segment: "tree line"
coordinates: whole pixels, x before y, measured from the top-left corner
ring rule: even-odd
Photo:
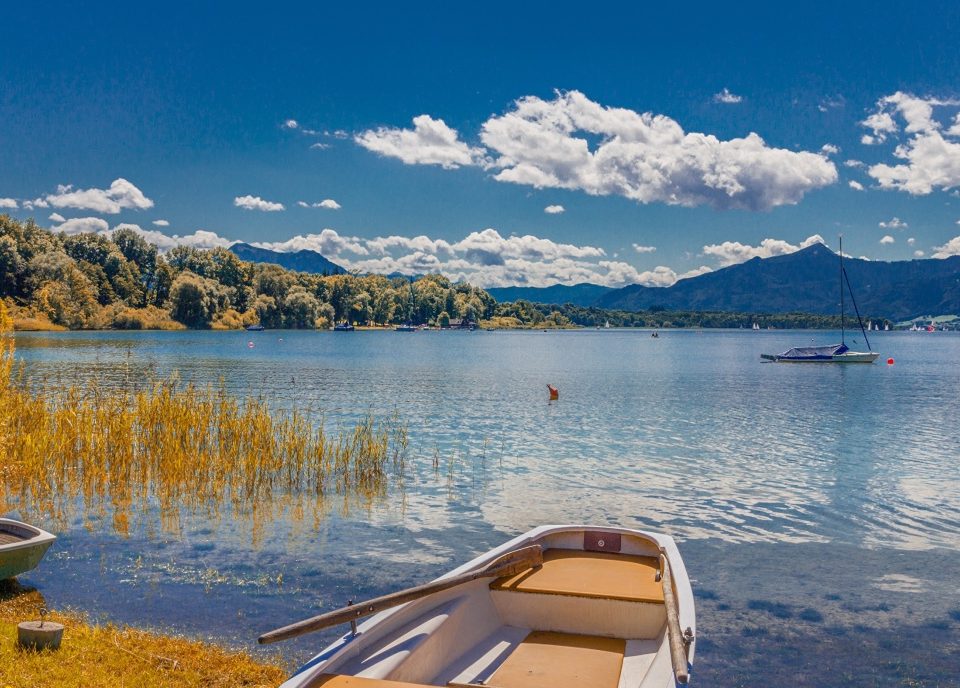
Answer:
[[[119,229],[111,233],[55,234],[38,226],[31,220],[21,222],[0,214],[0,298],[7,300],[17,320],[77,329],[206,328],[233,329],[258,323],[268,328],[324,328],[341,321],[364,325],[384,325],[404,323],[447,325],[451,319],[478,321],[492,317],[497,303],[487,292],[463,282],[454,284],[441,275],[428,275],[415,280],[371,275],[323,275],[290,271],[276,265],[242,261],[226,248],[204,250],[181,245],[163,254],[132,229]]]

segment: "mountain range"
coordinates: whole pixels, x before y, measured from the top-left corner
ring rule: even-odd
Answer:
[[[778,313],[796,311],[818,314],[834,314],[839,311],[840,291],[838,255],[822,244],[815,244],[790,254],[763,259],[759,258],[679,281],[667,289],[630,285],[601,296],[594,305],[610,309],[639,310],[653,308]],[[899,320],[926,314],[960,314],[960,255],[947,258],[889,262],[850,258],[843,261],[860,314]],[[846,311],[851,314],[855,311],[846,292]]]
[[[491,288],[487,290],[499,302],[526,300],[537,303],[562,304],[632,311],[660,308],[672,310],[731,311],[753,313],[782,313],[795,311],[826,315],[839,313],[839,264],[837,254],[822,244],[815,244],[790,254],[762,259],[758,258],[679,281],[669,287],[626,286],[618,289],[587,283],[570,286]],[[928,314],[960,314],[960,255],[947,258],[889,262],[849,258],[844,263],[860,312],[865,316],[902,320]],[[229,249],[246,261],[275,263],[292,270],[328,274],[342,274],[345,270],[315,251],[306,250],[284,253],[258,248],[244,243],[236,243]],[[847,312],[853,315],[854,309],[848,299]]]

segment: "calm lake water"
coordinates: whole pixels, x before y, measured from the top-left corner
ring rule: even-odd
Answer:
[[[141,384],[145,378],[170,375],[224,386],[238,395],[259,394],[278,407],[314,410],[331,424],[350,424],[367,414],[404,421],[410,432],[409,471],[403,487],[370,508],[333,502],[320,520],[286,518],[266,524],[254,539],[250,520],[224,515],[185,521],[176,529],[145,526],[126,539],[102,524],[78,518],[26,583],[39,587],[52,607],[74,606],[115,621],[185,633],[253,650],[258,633],[345,602],[420,583],[537,524],[572,522],[666,530],[677,538],[697,595],[698,648],[692,681],[701,686],[960,686],[960,336],[946,333],[876,333],[871,341],[882,357],[875,365],[789,365],[762,363],[758,354],[840,337],[824,332],[665,331],[658,340],[641,330],[562,332],[262,332],[91,333],[17,334],[17,353],[31,377],[56,381],[91,375],[107,384]],[[285,644],[278,650],[294,665],[333,637],[336,631]],[[547,402],[547,382],[560,388],[560,401]]]

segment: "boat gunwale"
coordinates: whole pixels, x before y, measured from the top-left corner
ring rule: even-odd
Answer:
[[[33,548],[44,544],[49,545],[56,540],[56,536],[40,528],[14,519],[4,518],[0,517],[0,530],[4,524],[11,526],[15,529],[26,530],[33,533],[30,537],[25,538],[17,542],[9,543],[0,545],[0,554],[17,550]]]

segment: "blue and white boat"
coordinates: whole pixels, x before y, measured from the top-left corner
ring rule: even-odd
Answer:
[[[872,351],[853,293],[847,274],[843,265],[842,238],[841,236],[839,253],[840,271],[841,319],[841,343],[826,346],[798,347],[792,348],[780,354],[761,354],[761,358],[772,362],[791,363],[873,363],[880,354]],[[844,283],[850,294],[851,300],[854,306],[861,332],[867,345],[868,351],[864,352],[853,351],[845,344],[844,307]]]

